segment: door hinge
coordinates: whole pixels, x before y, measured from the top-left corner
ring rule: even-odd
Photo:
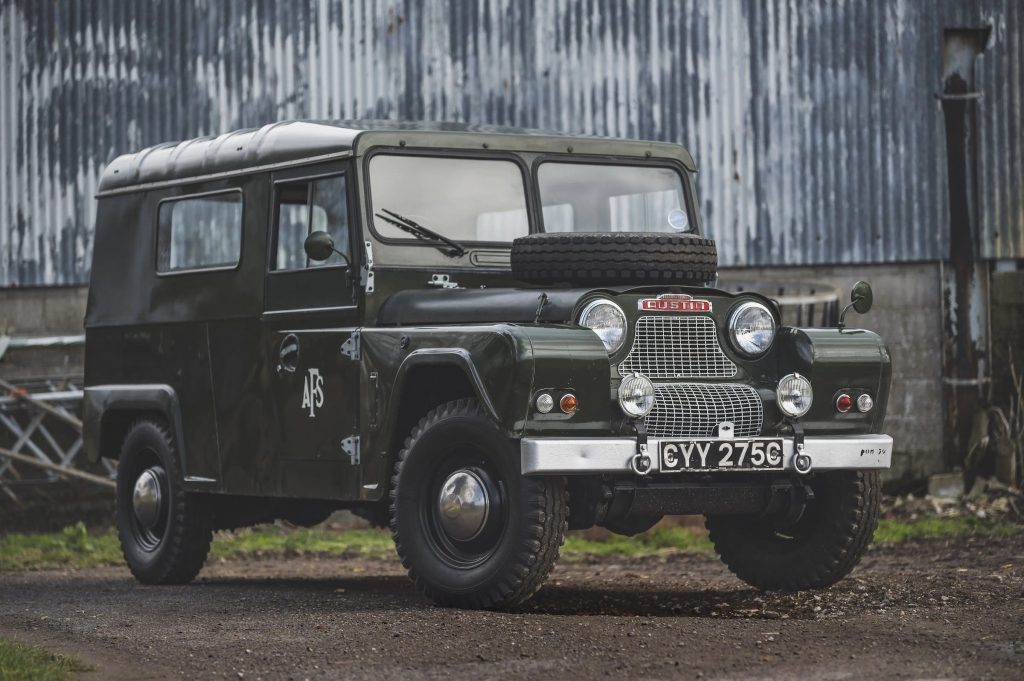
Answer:
[[[344,343],[340,346],[340,353],[345,356],[354,361],[359,361],[361,358],[361,335],[359,330],[355,330]]]
[[[351,465],[359,465],[361,461],[360,452],[360,437],[357,435],[343,439],[341,443],[341,446],[344,452],[349,456]]]
[[[372,249],[372,243],[369,241],[364,241],[365,255],[364,265],[361,269],[361,284],[364,289],[365,293],[374,293],[374,274],[373,269],[374,263]]]

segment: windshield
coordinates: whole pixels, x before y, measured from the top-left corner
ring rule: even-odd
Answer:
[[[545,162],[539,166],[538,179],[545,232],[660,232],[675,233],[692,231],[687,212],[680,175],[672,168]]]
[[[369,175],[375,229],[382,237],[414,241],[428,236],[417,237],[394,224],[394,215],[428,229],[423,235],[431,231],[458,242],[491,242],[506,243],[529,233],[524,182],[519,166],[511,161],[496,159],[476,159],[380,154],[370,158]]]

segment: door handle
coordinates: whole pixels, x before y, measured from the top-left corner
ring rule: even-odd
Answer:
[[[283,371],[292,372],[296,370],[300,352],[300,345],[298,337],[294,334],[287,334],[279,346],[279,361],[277,367],[278,374]]]

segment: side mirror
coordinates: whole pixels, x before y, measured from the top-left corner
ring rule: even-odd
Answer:
[[[861,280],[854,285],[851,291],[851,302],[843,310],[840,316],[839,327],[841,329],[845,328],[845,317],[851,308],[860,314],[865,314],[872,308],[873,302],[873,292],[870,284],[865,281]]]
[[[851,293],[851,303],[855,311],[861,314],[866,314],[871,308],[873,304],[873,292],[870,284],[863,280],[857,282],[853,287]]]
[[[324,231],[314,231],[308,235],[304,242],[304,249],[307,256],[312,260],[317,262],[321,262],[330,258],[335,251],[334,241],[328,232]]]

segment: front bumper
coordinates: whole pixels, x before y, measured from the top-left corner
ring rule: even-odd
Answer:
[[[634,474],[631,463],[638,450],[636,438],[523,438],[521,442],[521,470],[524,475]],[[859,470],[886,469],[890,467],[893,441],[889,435],[866,435],[804,438],[804,453],[811,458],[811,472],[822,470]],[[649,438],[647,444],[652,465],[649,474],[660,473],[660,451],[662,442],[677,442],[681,439]],[[783,470],[794,470],[794,438],[783,438]],[[703,440],[716,441],[722,438],[707,438]],[[702,441],[699,437],[686,441]],[[719,469],[726,472],[734,469]],[[752,469],[739,469],[748,472]]]

